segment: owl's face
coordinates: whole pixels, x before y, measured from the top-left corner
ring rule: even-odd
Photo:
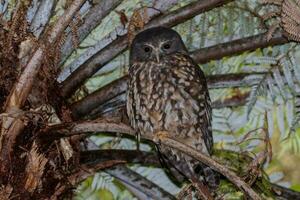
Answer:
[[[169,28],[161,27],[156,27],[154,28],[147,29],[137,34],[132,43],[130,51],[130,65],[136,62],[151,61],[157,62],[159,63],[162,58],[167,55],[174,53],[178,53],[189,54],[179,34],[175,31]]]

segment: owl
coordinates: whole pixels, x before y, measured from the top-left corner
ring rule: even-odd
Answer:
[[[212,114],[211,103],[208,91],[205,77],[203,72],[189,55],[187,50],[179,34],[175,31],[171,29],[163,27],[155,27],[143,31],[136,35],[130,47],[130,57],[129,78],[127,96],[127,112],[131,125],[138,134],[152,137],[159,132],[167,132],[170,136],[178,141],[190,146],[207,155],[211,155],[213,144],[212,130],[211,126]],[[182,176],[191,179],[204,180],[206,184],[212,188],[216,188],[218,184],[218,178],[216,173],[207,166],[193,159],[189,156],[175,149],[165,146],[161,144],[157,144],[158,149],[164,161],[171,170],[171,173],[181,181]]]

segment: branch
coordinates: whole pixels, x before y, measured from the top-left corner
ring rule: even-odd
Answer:
[[[123,0],[111,0],[109,1],[101,1],[94,6],[90,10],[85,16],[83,19],[84,23],[81,25],[77,31],[78,36],[78,42],[81,43],[93,29],[99,25],[106,16],[120,4]],[[74,51],[75,47],[73,44],[72,39],[72,33],[69,33],[64,44],[61,49],[61,62],[64,62],[73,51]]]
[[[126,107],[126,95],[127,94],[123,93],[111,99],[100,105],[98,105],[92,110],[88,113],[83,114],[79,115],[76,111],[72,113],[74,119],[80,119],[84,118],[89,119],[94,119],[106,117],[118,117],[121,119],[126,119]],[[212,102],[212,108],[215,109],[221,109],[227,107],[232,107],[245,106],[248,101],[248,99],[250,94],[251,93],[247,92],[246,93],[238,94],[224,99],[220,99]],[[90,106],[88,105],[83,105],[88,107]]]
[[[61,90],[63,97],[68,97],[80,86],[89,78],[111,60],[121,53],[125,51],[128,46],[127,35],[119,37],[94,55],[84,63],[69,76],[62,84]],[[197,1],[179,9],[169,13],[170,14],[163,15],[151,21],[144,27],[147,28],[157,26],[165,26],[169,27],[174,26],[187,20],[199,14],[210,10],[218,6],[221,6],[233,0],[203,0],[201,1]]]
[[[229,170],[224,166],[220,164],[211,158],[196,150],[195,149],[188,146],[173,139],[165,137],[161,138],[159,138],[159,142],[170,147],[178,150],[194,158],[210,167],[224,176],[242,191],[244,192],[244,194],[254,200],[260,200],[262,199],[252,188],[233,172]]]
[[[147,165],[153,165],[159,167],[161,166],[158,158],[156,154],[152,152],[148,152],[133,150],[112,150],[100,150],[84,151],[80,153],[80,163],[85,166],[91,167],[103,163],[110,161],[123,161],[127,163],[143,163]],[[118,165],[111,168],[104,169],[105,172],[113,176],[118,179],[130,190],[136,194],[142,193],[148,197],[146,198],[157,199],[175,199],[173,196],[155,184],[139,174],[128,168],[124,165]]]
[[[67,75],[68,76],[76,69],[89,59],[95,54],[111,43],[115,40],[117,39],[117,37],[125,35],[127,33],[127,29],[126,28],[125,30],[123,25],[121,25],[116,27],[114,31],[111,32],[105,36],[94,45],[86,50],[77,58],[63,69],[58,78],[60,82],[66,79]],[[157,0],[154,5],[154,9],[151,8],[147,9],[147,16],[150,20],[161,13],[163,13],[169,9],[175,4],[177,3],[177,0]]]
[[[30,31],[38,38],[43,31],[45,27],[48,23],[50,19],[53,9],[55,8],[56,2],[55,0],[42,0],[39,4],[38,8],[34,16],[30,25]]]
[[[101,88],[90,94],[84,98],[74,103],[71,107],[73,117],[76,119],[80,118],[89,114],[95,109],[97,109],[96,113],[99,113],[101,108],[99,106],[112,99],[118,97],[116,96],[124,95],[127,89],[128,76],[123,76],[125,77],[120,78]],[[209,89],[217,89],[231,87],[250,87],[254,85],[258,84],[265,74],[266,73],[241,73],[237,74],[213,75],[207,77],[207,80]],[[238,104],[242,104],[246,101],[246,97],[241,101],[237,101]],[[119,103],[117,107],[121,106]],[[230,105],[229,101],[226,102]],[[119,101],[120,104],[123,101]],[[222,105],[220,103],[219,107]]]
[[[220,173],[226,177],[230,181],[240,189],[248,196],[255,200],[259,200],[261,199],[245,182],[234,173],[229,170],[225,167],[207,156],[188,146],[169,138],[164,137],[160,139],[160,143],[179,150],[209,166],[216,171]],[[51,136],[56,135],[54,134],[60,133],[60,137],[66,136],[70,136],[78,134],[96,132],[116,132],[125,133],[131,135],[135,135],[134,129],[133,131],[131,127],[121,123],[107,122],[101,122],[85,122],[71,125],[73,126],[63,124],[63,131],[59,132],[60,130],[56,128],[54,132],[49,130]],[[143,136],[144,138],[152,141],[157,140],[149,136]]]
[[[246,51],[252,51],[259,48],[265,48],[265,47],[278,45],[288,43],[288,39],[284,37],[282,33],[280,32],[276,32],[273,37],[269,40],[267,38],[268,33],[264,33],[253,36],[248,37],[227,42],[204,48],[191,52],[191,55],[196,62],[201,63],[206,63],[210,61],[211,60],[217,60],[222,58],[226,56],[230,56],[234,55],[239,54]]]
[[[160,166],[160,163],[156,153],[150,152],[149,152],[134,150],[119,150],[109,149],[107,150],[96,150],[84,151],[80,153],[80,163],[86,165],[94,165],[98,163],[110,160],[122,160],[132,164],[137,164],[141,163],[142,164],[149,165]]]
[[[276,195],[276,197],[280,197],[288,200],[293,199],[298,200],[296,199],[300,199],[300,193],[284,187],[274,184],[272,184],[272,189],[273,191]]]
[[[91,165],[91,164],[95,165],[98,163],[110,160],[117,160],[118,158],[121,160],[126,161],[126,163],[139,163],[146,166],[151,165],[155,166],[156,167],[161,167],[157,154],[151,153],[153,152],[148,152],[132,150],[95,150],[91,151],[86,151],[81,153],[81,163],[85,165]],[[284,187],[275,184],[271,184],[272,190],[274,193],[276,197],[280,197],[288,200],[291,199],[300,199],[300,193]],[[225,151],[223,150],[215,150],[218,151]],[[230,152],[236,154],[238,154],[234,152]]]
[[[117,165],[117,166],[107,169],[105,169],[105,172],[120,180],[123,184],[131,189],[134,188],[134,189],[143,192],[148,198],[146,199],[165,199],[167,200],[172,199],[176,199],[176,198],[157,185],[131,169],[123,165]]]
[[[42,134],[41,135],[41,139],[54,140],[59,138],[68,137],[76,135],[87,134],[91,134],[96,132],[100,132],[121,133],[128,134],[133,136],[135,135],[135,131],[129,126],[123,123],[117,122],[117,121],[113,119],[108,119],[110,120],[102,120],[86,121],[79,123],[67,123],[50,126],[44,130]]]
[[[114,160],[112,161],[108,161],[102,162],[92,166],[88,166],[82,165],[78,168],[82,169],[77,172],[70,175],[66,180],[64,179],[63,181],[67,181],[67,185],[66,183],[62,183],[60,187],[58,187],[55,189],[55,193],[52,195],[50,199],[52,200],[61,199],[60,196],[69,189],[70,189],[77,185],[81,182],[83,181],[90,176],[94,175],[97,171],[117,165],[122,164],[124,164],[124,161],[118,160]]]

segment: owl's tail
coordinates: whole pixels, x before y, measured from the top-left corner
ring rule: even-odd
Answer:
[[[205,184],[207,184],[210,189],[214,190],[218,188],[220,181],[220,175],[208,166],[192,159],[190,163],[183,159],[176,159],[176,156],[172,155],[175,152],[167,148],[160,148],[158,145],[157,147],[161,164],[165,167],[168,168],[170,173],[175,177],[178,182],[182,182],[184,178],[182,177],[185,177],[192,180],[196,178],[197,179],[202,182],[203,180]],[[165,155],[170,155],[168,156]]]
[[[203,177],[204,177],[205,182],[208,184],[209,188],[214,189],[212,190],[217,189],[220,183],[220,177],[219,173],[216,172],[208,166],[206,166],[205,164],[199,163],[194,170],[197,174]]]

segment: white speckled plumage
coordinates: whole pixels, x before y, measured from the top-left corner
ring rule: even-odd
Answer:
[[[160,131],[166,131],[174,138],[183,143],[195,148],[200,151],[208,155],[212,154],[213,141],[211,125],[211,103],[204,74],[194,61],[189,57],[180,36],[175,32],[170,29],[158,28],[155,30],[145,31],[134,40],[131,49],[131,56],[129,73],[130,79],[128,84],[127,101],[127,112],[132,126],[139,134],[151,136]],[[184,154],[175,149],[160,145],[159,149],[163,155],[173,163],[173,161],[181,161],[177,163],[174,163],[180,172],[189,178],[196,175],[194,171],[199,164],[199,162]],[[162,50],[160,59],[156,60],[158,55],[146,54],[149,52],[143,52],[142,45],[151,43],[153,39],[151,47],[160,46],[166,40],[173,48],[169,52]],[[206,180],[213,185],[215,180]],[[174,44],[169,42],[174,40]],[[153,52],[158,50],[152,49]]]

